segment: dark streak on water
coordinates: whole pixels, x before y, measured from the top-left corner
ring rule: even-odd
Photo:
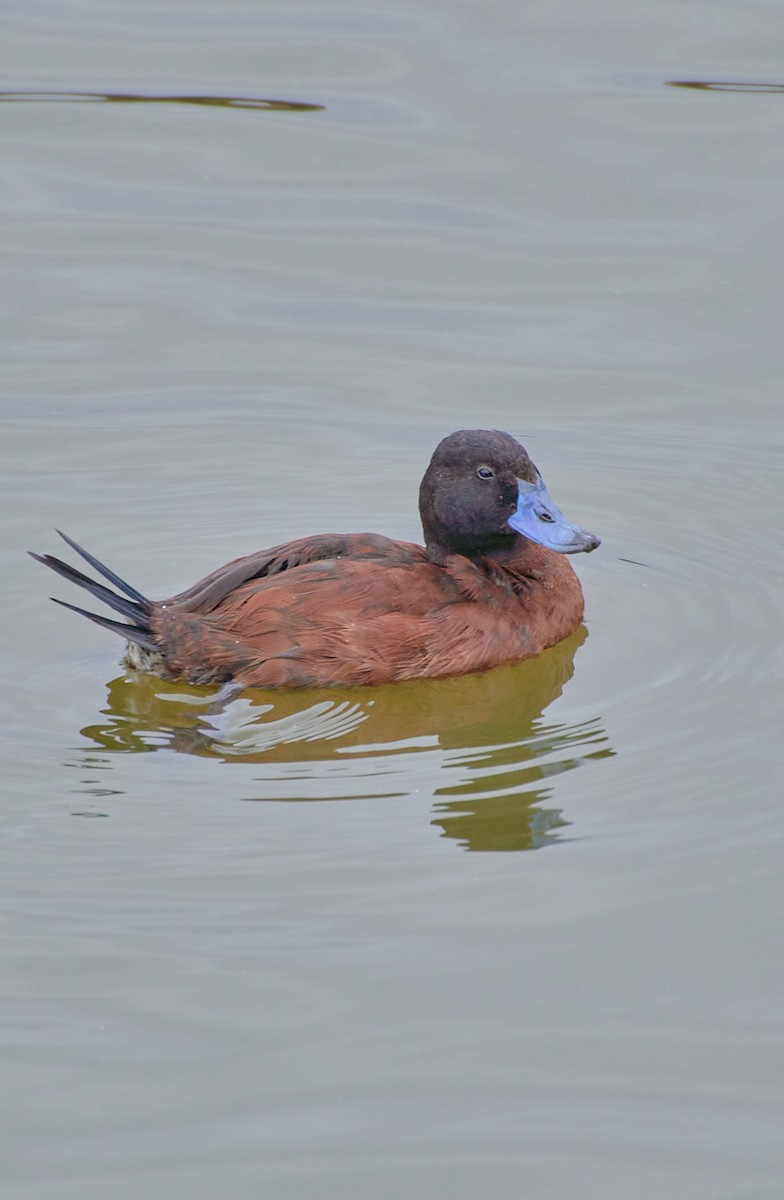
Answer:
[[[784,93],[784,84],[778,83],[715,81],[683,80],[670,80],[665,82],[665,86],[699,90],[765,94]]]
[[[177,104],[245,109],[300,112],[313,111],[324,111],[325,106],[320,104],[250,97],[174,95],[148,95],[132,93],[111,93],[56,91],[0,91],[0,102],[28,102],[43,103],[57,101],[72,103],[122,103]]]

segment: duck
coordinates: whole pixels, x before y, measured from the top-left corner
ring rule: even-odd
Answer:
[[[531,658],[573,634],[583,622],[583,590],[567,556],[596,549],[601,539],[563,517],[523,444],[500,430],[459,430],[445,437],[435,449],[419,488],[419,506],[424,546],[371,533],[318,535],[297,539],[230,561],[167,600],[150,600],[63,532],[58,534],[111,588],[51,554],[31,556],[121,615],[121,621],[51,598],[126,640],[125,666],[197,685],[244,688],[314,688],[382,684],[476,673]]]

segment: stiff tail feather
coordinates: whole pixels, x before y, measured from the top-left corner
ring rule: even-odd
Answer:
[[[158,649],[150,625],[151,604],[143,595],[129,585],[92,555],[67,536],[57,530],[64,541],[99,573],[125,595],[120,595],[54,556],[29,552],[33,558],[78,586],[83,588],[96,598],[130,620],[133,624],[127,624],[104,617],[53,597],[54,602],[84,616],[105,628],[153,652]]]

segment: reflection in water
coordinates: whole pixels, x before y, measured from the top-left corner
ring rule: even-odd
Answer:
[[[68,91],[5,91],[0,91],[0,102],[21,102],[114,103],[180,104],[189,105],[282,111],[324,111],[324,106],[318,104],[248,97],[202,96],[168,94],[164,95],[147,95],[131,93],[74,92]]]
[[[244,798],[255,800],[327,800],[411,795],[427,789],[436,799],[433,824],[469,850],[534,849],[556,839],[564,821],[558,809],[541,807],[551,794],[550,779],[587,761],[613,755],[597,718],[574,726],[545,723],[542,715],[572,675],[574,655],[587,634],[583,630],[533,661],[475,676],[397,684],[375,688],[352,688],[315,691],[247,691],[232,697],[130,671],[108,684],[107,720],[82,730],[93,746],[110,753],[149,752],[166,749],[232,764],[265,765],[262,773],[241,781]],[[96,755],[90,752],[90,768],[95,769]]]
[[[700,90],[730,92],[766,94],[784,93],[784,84],[778,83],[717,81],[670,80],[666,82],[666,86]]]
[[[537,807],[552,793],[547,780],[592,759],[611,757],[613,753],[606,745],[607,739],[597,719],[576,726],[546,725],[533,716],[528,719],[524,737],[519,741],[475,751],[455,763],[470,773],[459,783],[438,788],[436,794],[457,798],[436,804],[434,824],[441,826],[446,836],[458,839],[467,848],[475,850],[503,850],[539,848],[559,838],[554,832],[568,824],[558,809]]]

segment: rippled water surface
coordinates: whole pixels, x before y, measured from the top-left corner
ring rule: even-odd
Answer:
[[[0,274],[2,278],[3,812],[0,830],[3,888],[4,1181],[14,1198],[300,1197],[530,1200],[778,1200],[784,1172],[781,757],[783,638],[781,232],[783,94],[776,6],[598,4],[274,6],[45,1],[0,14]],[[371,530],[417,540],[417,485],[433,446],[449,430],[477,426],[506,428],[523,439],[565,514],[602,535],[601,550],[575,562],[586,592],[586,627],[537,660],[477,677],[365,689],[224,696],[122,670],[116,639],[46,600],[78,599],[23,552],[58,551],[60,526],[148,595],[170,595],[229,558],[308,532]]]

